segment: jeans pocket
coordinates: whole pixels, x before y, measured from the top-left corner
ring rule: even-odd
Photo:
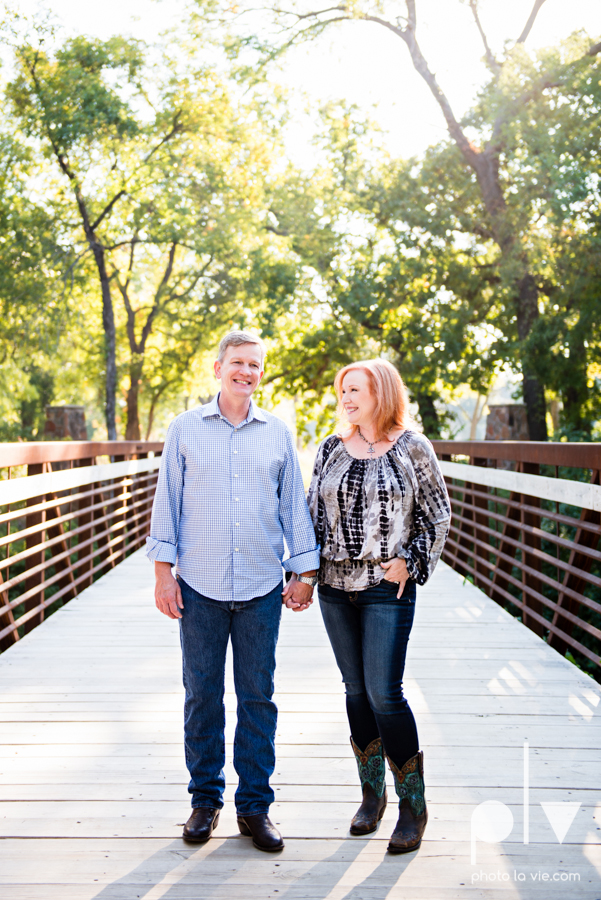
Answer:
[[[405,585],[403,593],[400,599],[410,604],[415,604],[416,598],[416,582],[409,578]]]
[[[376,590],[378,589],[382,592],[384,599],[391,600],[397,600],[401,603],[414,604],[416,597],[416,587],[415,582],[409,578],[405,584],[403,592],[400,598],[397,597],[399,584],[396,582],[391,582],[384,580],[376,586]]]

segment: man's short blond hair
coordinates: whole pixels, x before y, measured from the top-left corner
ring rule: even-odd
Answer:
[[[248,332],[239,330],[234,330],[225,335],[220,342],[218,352],[218,361],[222,363],[228,347],[233,346],[240,346],[244,344],[256,344],[261,350],[261,364],[263,365],[267,351],[264,343],[261,338]]]

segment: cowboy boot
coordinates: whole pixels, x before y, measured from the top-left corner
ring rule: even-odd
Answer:
[[[424,789],[423,764],[423,754],[420,750],[399,769],[389,757],[388,759],[395,783],[395,789],[399,799],[399,817],[388,846],[388,852],[393,853],[404,853],[419,848],[428,818]]]
[[[376,830],[378,824],[384,813],[387,802],[387,796],[385,780],[385,761],[381,738],[377,738],[370,743],[364,753],[359,749],[351,737],[350,741],[357,763],[363,794],[363,800],[360,807],[351,822],[350,834],[363,835],[371,833]]]

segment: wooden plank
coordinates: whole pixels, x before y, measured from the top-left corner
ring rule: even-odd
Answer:
[[[134,785],[121,782],[83,782],[52,784],[45,782],[3,784],[2,791],[2,801],[49,801],[60,803],[70,800],[77,801],[118,801],[127,805],[131,801],[169,801],[180,804],[181,809],[182,798],[187,799],[185,785],[181,782],[166,782],[162,777],[152,782],[139,782]],[[474,804],[488,800],[497,800],[519,806],[523,799],[523,790],[521,786],[463,785],[429,784],[427,790],[428,802],[432,804],[463,804],[473,808]],[[301,785],[289,784],[276,786],[277,800],[311,804],[316,802],[325,804],[345,802],[358,805],[360,801],[360,786],[355,782],[347,784],[330,784],[325,794],[322,785]],[[560,802],[563,797],[563,788],[542,786],[536,788],[536,801]],[[593,788],[582,787],[574,789],[571,794],[571,799],[590,806],[595,804],[599,792]],[[226,799],[232,799],[235,784],[233,780],[226,788]]]
[[[236,705],[228,669],[226,803],[216,837],[202,848],[185,845],[179,836],[189,803],[181,737],[182,696],[177,625],[161,618],[152,607],[152,570],[139,552],[117,567],[0,658],[0,799],[0,895],[3,900],[49,900],[195,898],[318,900],[419,900],[444,900],[453,896],[566,898],[565,885],[531,881],[521,884],[471,883],[470,818],[478,803],[493,799],[507,805],[515,819],[512,834],[501,844],[478,844],[478,869],[487,874],[517,868],[529,877],[545,870],[578,874],[581,882],[569,884],[569,898],[593,898],[601,861],[595,808],[598,792],[601,689],[444,565],[419,597],[415,628],[410,645],[406,689],[416,712],[425,754],[430,821],[420,852],[400,859],[386,855],[387,839],[396,818],[393,795],[379,831],[368,839],[351,839],[346,830],[359,798],[355,763],[350,752],[342,686],[316,605],[306,615],[283,615],[277,680],[280,711],[272,818],[282,826],[288,845],[276,859],[259,854],[237,833],[233,797],[236,782],[230,752]],[[561,848],[539,803],[571,801],[582,804]],[[530,739],[531,844],[522,844],[523,739]]]
[[[179,838],[187,812],[181,803],[135,802],[64,801],[59,804],[34,801],[27,803],[16,802],[1,804],[0,838],[65,837],[144,837]],[[321,806],[319,816],[314,815],[314,803],[280,802],[277,798],[271,809],[272,819],[289,838],[328,839],[348,833],[348,825],[358,805],[357,801],[332,803]],[[433,804],[428,825],[428,839],[432,841],[452,840],[469,843],[472,806],[468,804]],[[593,799],[589,805],[581,805],[569,829],[568,843],[601,845],[599,840],[589,836],[594,822],[595,803]],[[533,805],[530,814],[530,836],[534,843],[557,845],[557,839],[540,805]],[[238,836],[234,800],[228,800],[220,813],[219,835]],[[514,828],[504,844],[523,844],[523,806],[519,803],[506,805],[513,815]],[[386,810],[380,828],[387,836],[393,831],[399,811],[391,804]]]

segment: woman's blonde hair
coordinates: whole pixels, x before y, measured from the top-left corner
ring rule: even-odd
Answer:
[[[338,399],[338,415],[340,423],[350,428],[350,436],[354,434],[357,428],[346,420],[342,403],[342,382],[347,373],[354,370],[364,371],[368,378],[371,392],[376,400],[374,419],[375,436],[377,440],[382,439],[392,430],[400,428],[404,430],[412,426],[413,422],[409,410],[409,399],[407,389],[397,369],[389,361],[379,358],[352,363],[341,369],[335,377],[334,386]]]

